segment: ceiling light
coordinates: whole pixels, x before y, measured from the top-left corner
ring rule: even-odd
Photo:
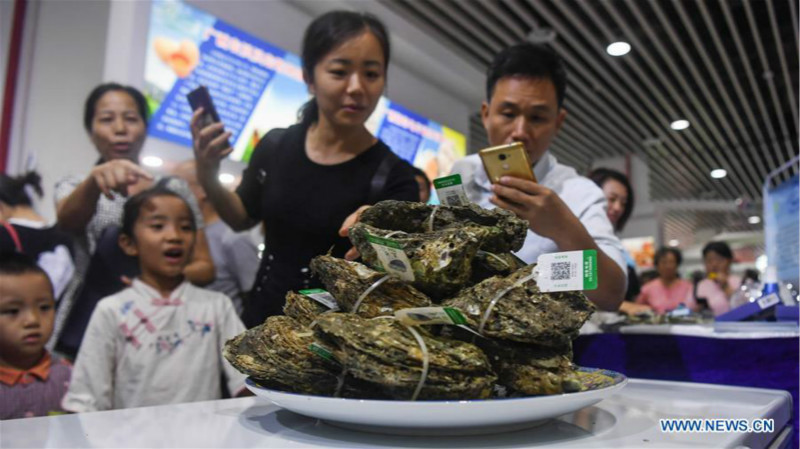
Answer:
[[[761,218],[759,216],[755,215],[754,216],[750,216],[747,221],[751,224],[757,224],[761,222]]]
[[[609,44],[606,50],[609,55],[614,56],[622,56],[630,52],[631,48],[630,44],[623,41],[619,41]]]
[[[690,125],[689,121],[684,119],[678,119],[680,120],[673,121],[670,125],[670,127],[674,130],[682,130],[688,128]]]
[[[235,176],[231,174],[227,173],[220,173],[218,177],[219,181],[224,184],[230,184],[234,182],[235,180]]]
[[[145,156],[142,160],[142,164],[146,166],[153,167],[159,167],[163,165],[163,161],[161,158],[154,156]]]
[[[671,239],[669,242],[669,246],[673,247],[677,247],[680,243],[679,240],[675,239]]]
[[[719,179],[723,178],[727,176],[727,171],[724,169],[719,168],[721,169],[715,169],[710,172],[710,175],[712,178]]]

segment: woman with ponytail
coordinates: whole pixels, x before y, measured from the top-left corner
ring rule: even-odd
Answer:
[[[390,53],[389,39],[383,23],[371,15],[345,11],[333,11],[318,17],[306,28],[302,52],[304,78],[313,97],[301,110],[299,123],[286,129],[272,130],[258,144],[236,192],[227,191],[218,180],[219,162],[232,151],[227,139],[232,135],[219,123],[201,128],[200,110],[193,116],[192,129],[198,177],[209,198],[225,222],[235,230],[247,229],[260,222],[264,225],[266,247],[251,298],[244,306],[243,321],[249,328],[262,323],[267,316],[281,314],[287,291],[319,286],[310,275],[308,264],[312,257],[332,250],[334,256],[355,256],[346,237],[348,229],[366,206],[385,199],[419,201],[418,189],[411,166],[395,156],[387,146],[368,131],[364,125],[375,108],[384,90]]]
[[[25,254],[35,260],[48,275],[53,286],[55,298],[59,299],[75,270],[71,252],[71,240],[68,234],[46,225],[46,220],[33,209],[31,199],[26,189],[31,188],[40,198],[43,194],[40,175],[33,171],[17,177],[0,174],[0,252],[13,251]]]

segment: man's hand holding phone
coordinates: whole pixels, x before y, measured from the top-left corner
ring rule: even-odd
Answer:
[[[492,184],[493,195],[489,200],[497,206],[515,213],[518,217],[528,221],[530,229],[540,235],[558,241],[569,238],[569,234],[583,228],[580,222],[556,193],[549,189],[538,184],[523,144],[519,142],[487,148],[479,152],[485,170]]]
[[[510,211],[529,222],[529,228],[537,234],[558,241],[568,237],[571,232],[578,228],[583,229],[582,224],[558,195],[551,190],[533,181],[507,176],[502,176],[497,183],[492,185],[492,190],[494,194],[490,199],[492,203],[499,207]]]

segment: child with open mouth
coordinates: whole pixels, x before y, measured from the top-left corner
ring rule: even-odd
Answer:
[[[156,187],[132,196],[125,205],[119,243],[125,253],[138,258],[141,272],[130,287],[101,301],[93,313],[75,363],[73,380],[62,405],[67,411],[84,412],[219,399],[223,397],[223,381],[232,396],[244,392],[244,378],[220,355],[223,342],[246,330],[233,307],[231,300],[223,294],[194,286],[184,278],[183,269],[190,260],[197,233],[193,214],[184,199],[168,189]]]

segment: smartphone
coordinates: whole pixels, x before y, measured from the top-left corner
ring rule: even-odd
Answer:
[[[536,178],[532,171],[531,164],[529,160],[523,144],[519,142],[516,142],[511,144],[487,148],[479,151],[486,174],[492,183],[498,183],[501,176],[510,176],[537,182]]]
[[[196,89],[187,94],[188,101],[193,111],[195,111],[201,107],[204,109],[203,115],[201,116],[200,127],[203,128],[214,123],[220,122],[220,119],[214,106],[210,95],[207,88],[201,85]]]

